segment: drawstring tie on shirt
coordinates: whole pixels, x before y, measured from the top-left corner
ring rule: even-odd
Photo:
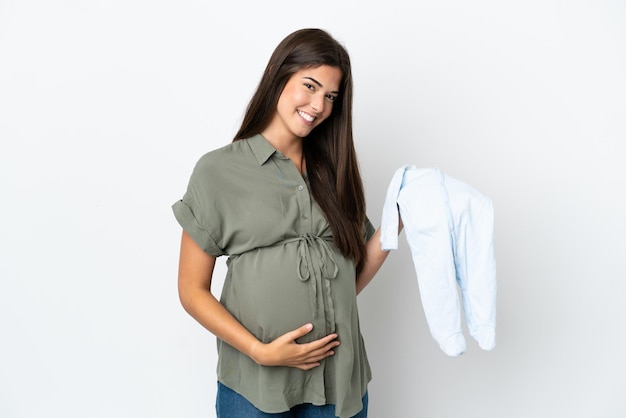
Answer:
[[[318,317],[318,305],[317,300],[319,286],[328,313],[327,322],[328,332],[335,332],[335,318],[334,307],[331,295],[331,291],[330,280],[336,278],[338,271],[338,267],[334,259],[332,250],[327,239],[309,233],[305,233],[298,238],[298,249],[297,272],[299,279],[304,282],[310,281],[311,290],[310,295],[311,305],[314,317]]]

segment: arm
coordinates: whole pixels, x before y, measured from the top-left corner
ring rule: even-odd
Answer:
[[[366,244],[366,258],[356,278],[356,289],[357,295],[368,285],[378,271],[389,254],[389,251],[382,251],[380,243],[380,228],[379,228]]]
[[[219,338],[251,358],[258,364],[266,366],[288,366],[306,370],[320,365],[319,361],[333,354],[333,348],[340,344],[336,341],[337,334],[332,334],[312,342],[304,344],[297,344],[295,340],[311,331],[313,325],[307,324],[278,338],[269,344],[265,344],[260,341],[237,321],[211,293],[211,284],[216,258],[204,252],[187,233],[183,231],[181,242],[178,279],[178,289],[181,303],[186,311],[204,327]]]
[[[379,227],[373,236],[368,241],[366,244],[366,259],[356,278],[356,289],[357,295],[368,285],[378,271],[389,254],[390,251],[383,251],[381,248],[380,235],[381,233]],[[400,219],[399,223],[398,234],[400,233],[403,228],[402,220]]]

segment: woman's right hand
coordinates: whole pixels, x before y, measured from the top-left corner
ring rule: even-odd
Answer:
[[[340,344],[337,340],[337,334],[332,334],[317,340],[307,343],[300,344],[296,342],[297,339],[309,333],[313,328],[312,324],[307,324],[295,330],[288,332],[271,342],[266,344],[258,341],[253,345],[250,351],[251,358],[260,365],[269,366],[287,366],[297,368],[301,370],[309,370],[320,365],[320,361],[334,354],[334,349]]]

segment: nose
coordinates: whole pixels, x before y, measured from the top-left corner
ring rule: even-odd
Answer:
[[[322,96],[317,96],[317,95],[312,98],[311,102],[311,106],[314,111],[318,113],[322,113],[324,109],[324,97]]]

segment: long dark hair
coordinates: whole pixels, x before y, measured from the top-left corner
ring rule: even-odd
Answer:
[[[309,134],[303,142],[303,150],[313,196],[321,208],[331,228],[335,244],[345,256],[351,258],[359,266],[366,256],[363,229],[366,217],[364,192],[353,141],[352,114],[353,86],[350,59],[346,49],[325,31],[318,29],[301,29],[290,34],[279,44],[271,56],[257,89],[248,106],[241,126],[233,141],[248,138],[261,132],[267,127],[276,110],[279,98],[287,82],[293,74],[304,68],[313,68],[325,65],[340,69],[343,75],[339,94],[329,117]]]

